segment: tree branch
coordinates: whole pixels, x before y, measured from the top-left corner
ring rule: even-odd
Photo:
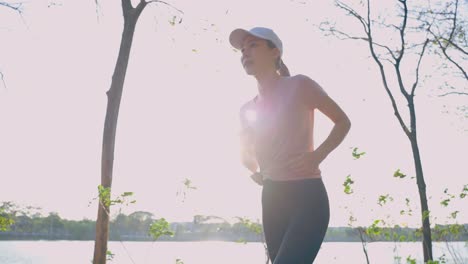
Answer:
[[[396,58],[392,50],[388,47],[384,45],[374,42],[372,36],[372,29],[370,11],[370,0],[367,0],[367,20],[365,19],[354,10],[348,6],[344,4],[338,0],[334,1],[337,6],[359,21],[363,26],[367,37],[355,37],[341,31],[337,30],[334,27],[328,30],[337,37],[336,33],[349,39],[362,40],[367,41],[369,45],[370,50],[372,57],[378,66],[380,71],[385,91],[386,91],[390,99],[394,113],[397,119],[405,134],[409,137],[412,135],[410,131],[403,120],[399,110],[392,92],[390,89],[387,79],[387,76],[383,65],[381,60],[386,60],[390,62],[394,65],[396,64],[385,58],[380,58],[376,53],[374,45],[385,49],[389,52],[393,59],[397,59]]]
[[[434,38],[445,57],[460,70],[465,78],[466,79],[468,80],[468,76],[465,70],[454,60],[451,57],[447,52],[448,44],[444,46],[441,42],[439,37],[429,28],[428,31]],[[442,38],[443,39],[447,41],[449,41],[448,39]],[[460,49],[459,49],[460,51],[465,52],[464,50]]]
[[[443,34],[437,34],[429,27],[428,31],[434,38],[445,57],[456,67],[460,70],[464,77],[468,80],[468,75],[464,68],[451,57],[447,52],[448,47],[451,45],[466,55],[468,55],[466,51],[457,45],[453,41],[454,36],[457,26],[458,1],[459,0],[455,0],[455,6],[453,12],[444,12],[448,15],[450,15],[451,26],[450,28],[449,37],[445,38],[441,36]],[[442,44],[441,39],[447,43]],[[436,30],[438,29],[436,26]]]
[[[0,2],[0,6],[4,6],[13,10],[21,14],[23,10],[23,4],[22,2],[16,3],[12,3]]]
[[[370,22],[370,0],[367,0],[367,18],[368,20],[366,24],[368,25],[368,29],[367,33],[369,40],[369,46],[371,53],[372,57],[379,67],[379,68],[384,86],[385,90],[387,93],[390,99],[394,113],[400,125],[404,131],[409,138],[411,134],[408,128],[404,122],[402,118],[394,97],[393,94],[390,89],[387,80],[385,70],[382,63],[379,59],[375,52],[372,37],[372,28]]]
[[[99,0],[95,0],[96,11],[97,21],[99,24],[99,10],[100,6],[99,4]]]
[[[144,0],[140,0],[139,4],[134,8],[135,13],[136,17],[140,17],[139,16],[148,3]]]
[[[386,49],[393,59],[395,60],[397,59],[393,51],[387,46],[374,42],[372,42],[372,44],[382,48]],[[394,62],[390,62],[393,64],[394,64]]]
[[[335,1],[336,6],[348,12],[349,15],[351,15],[356,18],[360,22],[363,27],[365,32],[367,33],[368,31],[368,26],[369,26],[361,15],[360,15],[354,10],[350,7],[342,2],[338,0]]]
[[[0,71],[0,78],[2,82],[4,87],[6,88],[6,83],[5,82],[3,73]]]
[[[164,4],[172,8],[182,14],[183,14],[185,13],[181,10],[168,3],[164,1],[155,0],[151,0],[146,3],[159,3]]]
[[[394,67],[397,77],[398,84],[401,92],[408,101],[409,99],[409,95],[405,88],[402,78],[402,77],[400,69],[400,64],[404,54],[405,50],[405,31],[407,23],[408,10],[407,8],[406,1],[404,0],[397,0],[403,4],[403,21],[400,29],[399,30],[400,34],[401,48],[396,59],[396,64],[395,62]]]
[[[437,96],[441,97],[454,94],[459,95],[467,95],[468,97],[468,93],[466,92],[447,92],[447,93],[439,95]]]
[[[407,23],[408,14],[408,10],[407,5],[405,0],[398,0],[399,2],[403,4],[403,21],[401,27],[399,28],[401,44],[401,49],[397,58],[397,64],[400,64],[400,62],[403,56],[405,49],[405,31]],[[405,94],[405,97],[407,94],[405,90],[405,92],[401,91]]]
[[[429,42],[429,39],[426,39],[426,41],[424,43],[421,53],[419,57],[418,63],[416,69],[416,79],[414,83],[413,84],[411,92],[411,97],[414,97],[414,93],[418,83],[419,79],[419,74],[420,64],[424,55],[425,51],[426,48]]]
[[[337,29],[333,27],[326,28],[321,25],[327,24],[329,23],[322,22],[319,27],[320,30],[324,31],[329,32],[336,37],[341,40],[362,40],[366,42],[370,42],[368,37],[364,37],[352,36],[347,33]],[[387,46],[379,43],[373,42],[374,45],[385,49],[388,53],[394,59],[396,59],[394,52]],[[392,64],[394,64],[394,62],[387,60],[388,61]]]
[[[383,61],[387,61],[388,62],[392,65],[396,64],[394,63],[396,62],[389,60],[391,59],[386,58],[382,58],[380,55],[378,58]]]
[[[446,49],[451,45],[466,55],[468,55],[468,53],[462,48],[457,45],[453,42],[454,35],[457,28],[457,23],[458,5],[459,1],[457,0],[455,0],[455,7],[453,12],[447,12],[447,15],[453,15],[453,16],[448,18],[448,20],[451,20],[452,24],[451,30],[448,38],[440,37],[442,39],[447,42],[445,46],[445,50]]]
[[[372,24],[378,24],[380,26],[387,28],[393,29],[398,31],[400,28],[397,26],[393,24],[386,24],[377,20],[371,20]]]
[[[367,41],[369,40],[365,37],[362,37],[352,36],[342,31],[338,30],[335,28],[331,28],[327,30],[330,31],[330,32],[341,40],[345,40],[349,39],[356,40],[362,40]],[[338,33],[340,35],[338,35],[334,33]]]
[[[441,37],[440,39],[441,39],[445,41],[451,45],[458,50],[466,55],[468,55],[468,52],[462,48],[458,45],[456,44],[451,40]]]
[[[465,78],[466,79],[468,80],[468,76],[465,70],[456,62],[449,56],[446,50],[446,46],[445,48],[437,37],[436,36],[436,40],[438,44],[446,58],[460,70]]]
[[[457,17],[458,5],[458,0],[455,0],[455,9],[453,14],[453,18],[452,29],[451,31],[448,39],[451,41],[453,38],[454,33],[456,28]]]
[[[468,80],[468,77],[465,69],[450,56],[447,51],[451,45],[453,47],[458,51],[464,54],[464,55],[468,55],[467,51],[455,43],[454,40],[456,33],[458,25],[457,20],[458,11],[459,11],[458,7],[459,1],[455,0],[456,1],[452,4],[447,5],[445,9],[441,12],[435,12],[431,11],[429,17],[433,21],[425,23],[428,24],[428,31],[433,37],[435,42],[439,47],[446,59],[452,63],[455,67],[459,69],[463,76]],[[440,21],[449,21],[450,25],[448,29],[448,38],[443,36],[444,34],[440,32]],[[419,15],[428,13],[426,11],[421,11]],[[448,10],[453,6],[454,6],[453,10]]]

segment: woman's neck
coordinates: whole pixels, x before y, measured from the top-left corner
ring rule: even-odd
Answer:
[[[257,80],[257,85],[259,96],[262,97],[268,96],[273,91],[281,76],[279,75],[275,72],[265,72],[265,73],[254,75]]]

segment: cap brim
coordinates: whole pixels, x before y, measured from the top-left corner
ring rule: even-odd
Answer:
[[[229,40],[232,46],[235,48],[240,50],[242,47],[242,43],[246,36],[251,35],[251,33],[250,32],[244,29],[239,28],[232,31],[229,37]]]

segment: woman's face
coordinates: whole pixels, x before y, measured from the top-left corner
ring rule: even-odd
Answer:
[[[244,39],[243,44],[241,50],[242,53],[241,62],[247,74],[252,75],[267,71],[276,71],[276,58],[279,57],[279,50],[276,48],[270,48],[268,45],[266,40],[255,37],[249,35]]]

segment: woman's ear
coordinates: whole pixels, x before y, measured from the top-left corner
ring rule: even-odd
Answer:
[[[278,48],[274,48],[272,49],[274,60],[274,62],[277,69],[279,69],[280,66],[281,54]]]
[[[275,47],[273,50],[274,50],[274,55],[276,59],[274,60],[276,61],[280,59],[281,55],[281,53],[279,49]]]
[[[289,69],[288,68],[285,64],[281,58],[278,63],[279,63],[279,67],[278,71],[281,76],[291,76],[290,73]]]

